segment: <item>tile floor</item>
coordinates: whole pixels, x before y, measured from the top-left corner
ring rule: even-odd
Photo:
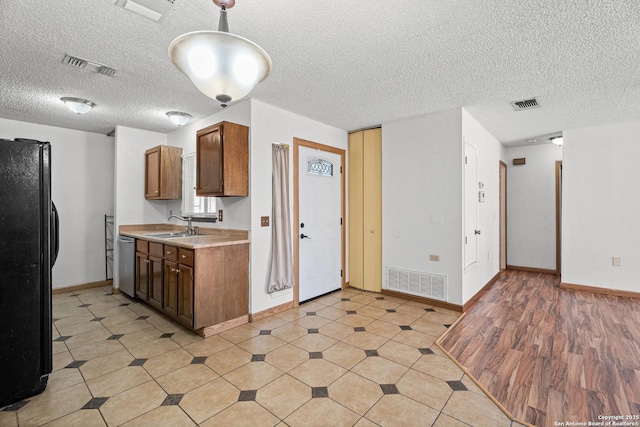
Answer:
[[[235,328],[204,340],[146,306],[123,295],[112,295],[106,287],[55,295],[53,300],[54,370],[44,393],[0,410],[0,426],[253,426],[478,426],[505,427],[514,425],[433,342],[458,317],[458,313],[403,300],[350,289],[345,289],[262,320]]]

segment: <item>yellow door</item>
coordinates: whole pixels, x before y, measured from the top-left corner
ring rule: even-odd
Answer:
[[[382,164],[381,141],[381,129],[377,128],[353,133],[349,137],[349,285],[364,290],[380,292],[382,283],[382,226],[381,171]]]

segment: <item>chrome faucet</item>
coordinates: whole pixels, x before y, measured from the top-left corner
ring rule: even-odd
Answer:
[[[199,233],[198,227],[196,227],[192,226],[192,218],[190,217],[183,217],[176,215],[170,215],[168,219],[168,221],[172,218],[176,218],[182,221],[187,221],[186,234],[189,235],[195,235]]]

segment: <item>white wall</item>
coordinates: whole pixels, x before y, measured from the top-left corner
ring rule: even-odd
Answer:
[[[113,164],[114,138],[99,134],[5,119],[0,119],[0,138],[12,139],[17,138],[27,138],[51,142],[52,182],[52,197],[60,216],[60,251],[52,272],[54,289],[105,280],[105,257],[104,214],[113,214]]]
[[[167,135],[167,145],[183,147],[183,154],[195,153],[196,149],[196,135],[197,131],[220,122],[226,121],[243,125],[250,127],[250,141],[252,137],[251,120],[251,100],[247,99],[224,109],[215,114],[199,120],[191,122],[186,125]],[[224,198],[216,198],[216,210],[223,209],[223,222],[211,223],[198,223],[198,227],[212,227],[228,229],[237,229],[246,230],[250,229],[251,197],[226,197]],[[171,207],[176,214],[181,208],[180,203],[174,203]],[[251,172],[249,178],[251,181]]]
[[[462,187],[462,117],[460,108],[412,118],[382,124],[382,167],[383,243],[382,247],[383,287],[386,287],[386,267],[393,267],[448,276],[448,303],[463,304],[462,285]],[[440,255],[440,262],[429,261],[429,254]]]
[[[478,241],[478,261],[465,269],[463,278],[462,303],[466,302],[485,286],[499,271],[499,164],[501,152],[501,143],[464,109],[462,109],[462,136],[464,141],[478,147],[477,171],[478,181],[484,183],[485,203],[478,203],[478,228],[481,232]]]
[[[527,267],[551,270],[556,270],[556,201],[555,178],[555,162],[562,159],[562,148],[553,144],[544,144],[506,148],[507,179],[507,264],[511,266]],[[513,158],[526,158],[526,165],[513,165]]]
[[[329,126],[279,108],[251,99],[251,145],[250,149],[251,165],[250,171],[251,217],[251,268],[250,272],[251,290],[250,301],[252,314],[291,301],[293,297],[291,289],[270,296],[267,291],[271,259],[271,227],[260,227],[260,216],[272,216],[272,142],[290,144],[289,158],[290,162],[290,194],[292,219],[293,221],[293,138],[295,137],[347,150],[348,146],[348,135],[346,131]]]
[[[167,145],[167,136],[164,134],[120,126],[116,126],[115,146],[115,210],[117,225],[126,224],[163,223],[167,221],[168,214],[167,209],[167,201],[145,200],[145,150],[160,145]]]
[[[640,217],[640,199],[639,195],[640,171],[637,160],[640,156],[640,121],[568,130],[563,131],[564,142],[563,151],[563,183],[562,282],[613,289],[640,292],[640,228],[638,221]],[[622,267],[612,267],[612,257],[621,257]]]
[[[120,225],[163,223],[167,222],[169,207],[171,202],[165,201],[150,201],[145,199],[145,150],[160,145],[167,145],[167,138],[165,134],[130,128],[117,125],[115,141],[115,164],[114,171],[115,175],[114,206],[116,235]],[[118,271],[119,265],[118,261],[119,249],[116,243],[114,254],[114,277],[113,286],[119,288]]]

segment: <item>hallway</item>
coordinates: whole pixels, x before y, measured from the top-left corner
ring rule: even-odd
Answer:
[[[555,422],[602,422],[601,416],[623,416],[620,420],[640,424],[640,300],[561,289],[557,276],[513,271],[505,271],[494,285],[463,318],[441,338],[440,343],[463,366],[517,419],[539,426],[553,426]]]

